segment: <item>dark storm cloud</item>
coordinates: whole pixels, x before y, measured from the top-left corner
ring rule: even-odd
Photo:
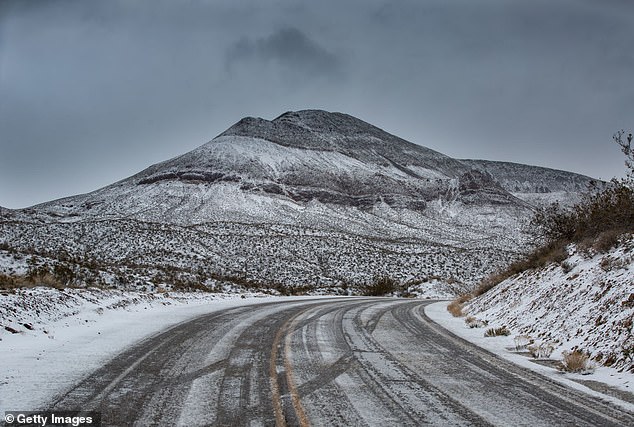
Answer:
[[[317,76],[340,77],[342,73],[341,61],[338,57],[321,46],[297,28],[282,28],[267,37],[254,40],[242,38],[228,49],[226,54],[228,71],[243,65],[252,66],[252,61],[267,63],[271,61],[305,76]]]
[[[291,109],[314,108],[347,112],[405,138],[456,157],[474,157],[530,163],[571,170],[608,179],[623,172],[622,156],[609,140],[615,129],[634,127],[634,30],[634,1],[565,0],[336,0],[303,3],[292,0],[113,0],[97,2],[74,0],[0,0],[0,205],[18,207],[91,190],[125,177],[151,164],[185,152],[211,139],[245,115],[272,118]]]

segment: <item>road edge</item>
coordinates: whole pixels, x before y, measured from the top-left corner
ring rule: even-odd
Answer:
[[[475,330],[467,328],[462,317],[458,318],[452,316],[446,309],[450,301],[438,301],[424,306],[424,314],[437,325],[469,343],[509,362],[544,376],[565,386],[611,403],[628,412],[634,413],[634,404],[604,393],[595,390],[576,381],[570,377],[580,377],[581,375],[564,373],[554,368],[534,363],[528,358],[515,352],[512,352],[506,349],[513,346],[513,340],[512,336],[504,337],[484,338],[482,329]],[[609,387],[613,386],[597,378],[591,378]],[[619,389],[633,394],[632,391]],[[479,332],[480,337],[476,336]]]

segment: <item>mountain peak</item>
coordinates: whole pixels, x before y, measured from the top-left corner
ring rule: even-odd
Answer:
[[[309,110],[289,111],[284,113],[272,120],[252,117],[247,117],[242,119],[219,136],[244,136],[265,139],[283,145],[303,148],[326,149],[342,148],[352,142],[351,138],[364,138],[366,144],[372,140],[367,137],[383,140],[397,140],[401,143],[405,141],[353,116],[346,114],[321,110],[307,109]]]
[[[448,156],[420,145],[409,142],[353,116],[347,114],[320,110],[302,110],[287,112],[270,121],[262,118],[246,117],[218,136],[215,140],[232,136],[254,138],[268,141],[285,147],[324,151],[335,151],[361,161],[386,164],[396,163],[400,165],[414,165],[437,170],[446,175],[452,176],[464,172],[464,165]]]
[[[287,123],[322,131],[348,131],[354,128],[359,129],[365,129],[369,127],[379,129],[353,116],[338,112],[330,112],[322,110],[310,109],[306,110],[290,111],[284,113],[271,121],[275,123]]]

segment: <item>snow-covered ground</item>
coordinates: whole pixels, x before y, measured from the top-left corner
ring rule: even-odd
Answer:
[[[491,326],[505,326],[515,334],[525,334],[540,342],[551,342],[555,348],[555,356],[566,350],[578,349],[589,353],[592,358],[601,364],[611,366],[623,372],[634,372],[634,239],[628,239],[606,253],[598,253],[593,250],[581,250],[572,245],[568,248],[569,256],[564,262],[539,270],[529,270],[506,280],[484,294],[468,302],[463,309],[463,313],[489,322]]]
[[[515,362],[577,387],[582,387],[578,382],[596,381],[605,383],[629,394],[627,400],[634,403],[634,297],[634,238],[621,238],[620,244],[604,253],[591,248],[582,250],[574,245],[568,247],[568,258],[560,263],[554,263],[542,269],[529,270],[507,279],[482,295],[467,302],[462,309],[463,315],[488,323],[484,328],[470,329],[465,322],[465,317],[454,318],[446,310],[446,302],[428,307],[428,315],[458,335]],[[589,355],[595,371],[587,375],[566,373],[532,362],[528,351],[514,352],[515,337],[522,335],[540,345],[552,347],[551,361],[562,361],[565,352],[579,350]],[[507,337],[484,337],[485,329],[505,327],[511,332]]]
[[[67,388],[132,344],[167,328],[197,316],[227,308],[269,301],[289,301],[302,298],[274,297],[251,294],[243,298],[237,294],[180,293],[158,294],[91,289],[87,290],[59,290],[48,288],[31,288],[0,294],[0,413],[7,410],[33,410],[41,408],[51,397]],[[524,355],[513,350],[515,332],[509,337],[485,338],[483,328],[469,329],[462,318],[454,318],[446,310],[447,302],[440,302],[427,306],[425,314],[454,333],[513,362],[537,371],[553,379],[612,401],[634,412],[634,404],[600,394],[576,381],[596,380],[630,394],[634,389],[634,374],[599,366],[592,375],[568,374],[534,362]],[[569,347],[561,345],[553,353],[552,358],[561,358],[561,351]],[[501,325],[490,318],[491,326]]]
[[[131,344],[167,328],[197,316],[226,308],[270,301],[299,299],[266,296],[251,294],[244,298],[236,294],[175,293],[154,295],[135,292],[92,290],[59,290],[48,288],[31,288],[0,294],[0,413],[9,410],[34,410],[40,408],[46,401],[101,365]],[[17,332],[10,332],[5,326]]]

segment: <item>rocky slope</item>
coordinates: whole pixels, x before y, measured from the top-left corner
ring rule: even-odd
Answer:
[[[514,163],[482,160],[461,160],[462,163],[476,170],[488,173],[507,191],[515,196],[532,204],[542,204],[557,201],[566,204],[578,201],[578,195],[586,192],[590,188],[601,188],[604,183],[598,180],[592,180],[585,176],[564,171],[541,167],[532,166]]]
[[[544,168],[483,161],[461,161],[404,140],[346,114],[309,110],[286,113],[273,120],[244,118],[210,142],[186,154],[155,165],[131,177],[94,192],[49,202],[19,211],[0,211],[0,243],[14,254],[39,257],[55,264],[63,253],[63,261],[98,269],[111,282],[153,284],[178,279],[205,284],[224,280],[301,287],[331,289],[369,281],[376,275],[389,275],[405,283],[440,279],[467,286],[514,258],[525,247],[521,224],[531,213],[533,205],[554,196],[567,200],[576,197],[592,179],[563,171],[544,172]]]

